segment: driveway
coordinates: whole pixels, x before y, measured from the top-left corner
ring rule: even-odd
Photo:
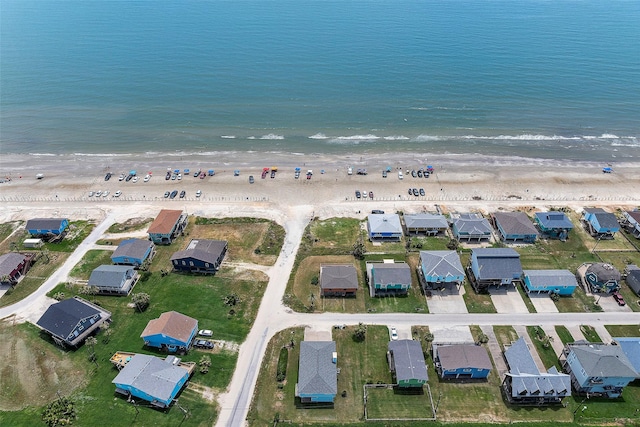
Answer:
[[[430,313],[440,314],[453,313],[468,313],[466,305],[464,302],[463,295],[465,292],[464,286],[458,288],[454,286],[452,287],[448,287],[443,290],[431,290],[432,296],[427,298],[427,303]]]
[[[557,307],[553,301],[547,293],[530,293],[529,297],[536,310],[537,313],[557,313],[558,311]]]
[[[434,338],[433,342],[438,343],[474,343],[474,339],[468,326],[464,325],[458,326],[430,326],[429,330],[433,334]]]
[[[320,327],[307,326],[304,331],[304,341],[332,341],[332,334],[331,330],[324,329]]]
[[[493,303],[498,313],[527,313],[529,312],[517,289],[513,286],[503,287],[490,287],[489,291]]]
[[[631,308],[627,305],[621,306],[614,300],[612,294],[591,294],[602,308],[605,312],[632,312]]]

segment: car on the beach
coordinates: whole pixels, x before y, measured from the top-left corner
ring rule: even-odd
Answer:
[[[168,191],[167,190],[164,194],[164,198],[168,198],[170,196],[170,192]]]
[[[96,191],[95,194],[96,197],[100,197],[102,193],[102,191]]]
[[[199,176],[200,179],[204,179],[206,177],[206,173],[205,172],[201,172]]]
[[[402,171],[398,171],[398,179],[402,180],[403,179],[403,175]]]
[[[423,176],[423,170],[421,169],[420,168],[417,172],[417,174],[418,178],[422,178]]]
[[[137,176],[135,176],[132,178],[132,182],[134,183],[137,183],[139,179]]]
[[[419,191],[420,196],[425,196],[425,190],[422,188],[420,188]]]
[[[211,337],[213,336],[213,332],[212,330],[208,330],[204,329],[206,330],[199,330],[198,335],[207,337]]]
[[[394,341],[398,340],[398,337],[397,330],[395,327],[391,327],[390,330],[390,337],[392,341]]]
[[[92,197],[94,196],[94,192],[92,191],[91,190],[88,194],[88,197]]]
[[[208,340],[201,339],[197,339],[194,343],[194,347],[208,349],[213,349],[214,347],[214,343]]]
[[[625,306],[626,304],[626,303],[623,297],[618,291],[612,293],[613,298],[617,303],[620,306]]]
[[[125,178],[125,174],[123,173],[121,174],[120,174],[118,179],[119,181],[123,181]]]
[[[276,176],[276,170],[272,169],[271,172],[270,176],[271,178],[275,178]]]
[[[171,176],[171,180],[176,180],[177,178],[177,174],[172,174]]]
[[[107,181],[109,181],[112,175],[109,171],[105,176],[104,180]]]
[[[412,177],[415,178],[417,177],[417,174],[415,170],[412,170],[411,173]]]
[[[125,179],[126,182],[132,181],[130,180],[135,176],[131,175],[127,175]]]
[[[373,214],[384,214],[384,211],[383,210],[379,210],[375,209],[370,212]]]
[[[170,180],[171,178],[171,174],[172,176],[171,172],[167,172],[165,178],[165,180]]]
[[[184,190],[183,189],[180,193],[179,197],[182,198],[184,198],[186,194],[186,191]]]
[[[234,176],[238,176],[240,175],[240,171],[238,170],[234,170]]]
[[[147,176],[146,174],[143,180],[144,182],[148,182],[150,180],[151,176],[152,175],[147,174]]]
[[[369,191],[369,198],[373,199],[374,197],[374,195],[372,191]]]
[[[415,197],[419,196],[419,192],[418,189],[414,188],[413,188],[412,192],[414,196],[417,196]]]
[[[102,195],[104,197],[106,197],[111,193],[107,190],[103,192]]]
[[[382,176],[383,178],[387,178],[387,171],[385,170],[383,171],[382,172]]]
[[[409,188],[408,190],[408,194],[411,195],[413,194],[412,189],[413,188]]]
[[[362,196],[363,198],[367,198],[368,194],[369,193],[365,190],[362,191]]]
[[[199,171],[194,172],[193,177],[197,178],[198,177],[200,176],[201,172],[201,170],[197,170]]]
[[[356,190],[355,193],[356,198],[359,199],[361,198],[361,194],[360,191]]]
[[[177,180],[181,180],[182,179],[182,175],[183,174],[179,173],[177,175]]]
[[[119,189],[118,191],[115,192],[113,196],[114,197],[120,197],[122,193]]]
[[[251,174],[249,177],[249,183],[252,184],[255,182],[254,178]]]
[[[197,198],[201,197],[202,193],[201,190],[197,190],[195,194]]]
[[[172,199],[176,197],[178,193],[178,191],[177,190],[173,190],[170,194],[170,198]]]

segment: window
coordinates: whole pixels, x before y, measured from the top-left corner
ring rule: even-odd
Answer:
[[[464,370],[463,368],[463,372],[470,372],[473,370],[469,368],[465,368]]]
[[[184,266],[186,265],[186,262],[184,260],[180,263]]]
[[[193,261],[189,261],[189,265],[193,267],[194,266],[194,262]]]
[[[210,264],[209,263],[205,263],[205,267],[208,268],[210,267]]]

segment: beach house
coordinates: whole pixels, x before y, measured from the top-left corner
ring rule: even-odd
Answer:
[[[422,234],[435,236],[436,235],[445,233],[448,228],[448,223],[443,214],[419,213],[417,214],[407,214],[403,215],[404,227],[407,235],[417,235]]]
[[[640,210],[634,210],[632,211],[624,211],[623,215],[626,227],[630,234],[639,239],[640,239]]]
[[[35,254],[31,253],[26,253],[10,252],[0,256],[0,284],[14,286],[21,280],[31,267],[35,259]]]
[[[534,243],[538,234],[536,229],[527,215],[523,212],[496,212],[491,215],[501,238],[504,242],[517,243],[515,242]]]
[[[27,221],[25,228],[31,236],[41,238],[44,240],[51,240],[62,236],[69,226],[69,221],[65,218],[35,218]]]
[[[88,281],[87,285],[96,290],[96,293],[103,295],[110,295],[125,296],[129,294],[139,279],[139,275],[132,266],[126,265],[102,265],[93,270]]]
[[[455,238],[460,241],[465,241],[469,242],[473,240],[478,242],[491,239],[492,233],[492,229],[491,225],[487,219],[478,214],[472,213],[465,213],[452,218],[452,231]]]
[[[320,266],[320,277],[319,282],[321,291],[320,294],[324,297],[355,297],[358,289],[358,278],[356,268],[351,264],[332,265],[324,264]]]
[[[503,394],[510,404],[520,405],[543,406],[561,404],[564,398],[571,396],[571,379],[569,375],[559,372],[554,365],[545,373],[539,370],[523,337],[504,350],[504,355],[509,371],[502,382]]]
[[[510,248],[478,248],[472,250],[470,262],[467,270],[471,284],[478,293],[487,293],[489,286],[511,286],[515,280],[520,280],[522,276],[523,272],[520,260],[520,255],[514,250]]]
[[[368,278],[370,297],[390,296],[395,296],[406,295],[411,285],[412,280],[410,266],[404,262],[395,262],[392,260],[386,260],[382,262],[376,262],[366,263],[367,275]]]
[[[171,311],[160,314],[159,318],[150,320],[140,336],[144,340],[144,344],[149,347],[153,347],[168,352],[173,353],[177,352],[184,353],[190,349],[193,339],[197,333],[198,329],[198,324],[197,320],[175,311]]]
[[[625,280],[627,284],[632,290],[636,295],[640,296],[640,267],[632,264],[626,266],[625,271]]]
[[[337,354],[335,341],[302,341],[300,344],[300,349],[298,373],[298,380],[295,386],[295,396],[300,398],[301,403],[333,403],[337,392]]]
[[[618,269],[611,264],[599,262],[600,263],[584,264],[587,267],[584,273],[584,281],[590,292],[595,293],[611,293],[620,289],[620,285],[621,275]],[[580,273],[583,269],[579,267],[578,272]]]
[[[524,289],[527,293],[555,293],[563,296],[572,295],[578,285],[576,276],[568,270],[524,270],[522,282]]]
[[[173,266],[174,270],[181,272],[205,274],[214,274],[218,271],[227,251],[227,241],[200,239],[192,239],[187,245],[184,250],[175,252],[172,256],[170,260]]]
[[[442,379],[487,379],[492,367],[492,363],[488,356],[487,351],[483,346],[472,344],[440,344],[434,343],[432,346],[434,364],[437,372]]]
[[[599,343],[577,342],[568,344],[564,348],[565,361],[563,366],[565,371],[570,374],[572,385],[576,393],[590,397],[619,398],[623,390],[628,384],[636,379],[639,375],[625,354],[621,346]]]
[[[411,389],[422,388],[424,384],[428,382],[428,375],[424,356],[421,345],[419,341],[403,339],[405,340],[393,340],[388,343],[387,359],[392,376],[397,387],[404,389]]]
[[[148,229],[149,239],[156,244],[161,244],[166,245],[171,244],[174,239],[186,228],[188,218],[187,214],[180,210],[174,210],[162,209]]]
[[[465,273],[458,252],[451,250],[436,250],[434,251],[420,251],[420,265],[418,271],[424,288],[432,289],[453,286],[459,287],[463,284],[465,277]]]
[[[396,214],[369,214],[367,224],[369,239],[372,241],[398,241],[402,239],[403,231],[399,216]]]
[[[151,240],[135,239],[126,239],[120,243],[110,258],[114,264],[121,265],[130,265],[137,268],[141,266],[146,262],[150,262],[156,253],[155,249],[155,245]]]
[[[584,208],[582,219],[583,220],[587,229],[592,236],[598,239],[613,239],[616,232],[619,232],[620,226],[616,217],[613,213],[610,213],[601,208]]]
[[[545,237],[563,241],[567,240],[570,232],[573,228],[573,225],[571,221],[564,212],[556,211],[552,211],[548,212],[536,212],[534,218],[540,232]]]

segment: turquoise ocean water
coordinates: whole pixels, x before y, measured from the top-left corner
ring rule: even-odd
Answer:
[[[298,0],[166,1],[3,0],[0,4],[0,153],[107,153],[202,152],[260,150],[303,153],[394,152],[456,153],[604,161],[640,161],[640,1],[364,0],[342,1]]]

